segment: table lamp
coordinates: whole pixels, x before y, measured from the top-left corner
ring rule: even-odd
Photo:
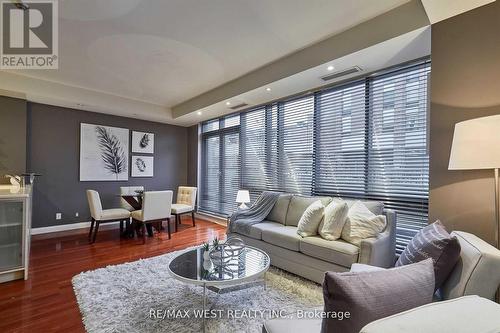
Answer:
[[[495,239],[497,248],[500,248],[499,221],[500,217],[499,208],[499,179],[500,157],[500,115],[491,116],[474,119],[457,123],[455,127],[448,170],[466,170],[489,169],[494,170],[495,184]]]
[[[249,191],[247,190],[238,190],[236,200],[237,203],[240,203],[239,209],[248,209],[248,206],[245,204],[250,202],[250,198]]]

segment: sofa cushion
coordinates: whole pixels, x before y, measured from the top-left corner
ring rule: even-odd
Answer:
[[[268,243],[288,249],[294,251],[299,252],[299,245],[301,238],[297,233],[297,227],[287,226],[281,226],[279,227],[272,227],[268,229],[262,230],[262,240]]]
[[[492,301],[473,295],[440,302],[436,302],[428,304],[400,313],[374,321],[363,327],[360,333],[389,333],[412,332],[439,333],[486,333],[499,332],[500,324],[500,306]]]
[[[367,324],[375,320],[379,319],[432,302],[434,291],[434,274],[432,260],[429,259],[418,263],[381,271],[352,273],[353,272],[342,273],[326,272],[323,287],[325,312],[341,311],[350,313],[350,320],[341,320],[330,318],[322,320],[322,333],[357,333]]]
[[[306,209],[315,201],[320,200],[324,206],[328,205],[332,199],[329,197],[309,197],[303,196],[296,195],[292,196],[286,217],[285,226],[292,226],[296,227],[298,224],[301,217]]]
[[[297,233],[302,237],[306,237],[313,236],[318,234],[318,227],[323,220],[324,212],[324,207],[320,200],[317,200],[307,207],[300,219],[298,225]]]
[[[367,264],[355,263],[351,266],[350,271],[351,272],[363,272],[378,271],[387,270],[387,268],[380,267],[376,266],[369,265]]]
[[[283,225],[279,223],[269,221],[265,221],[255,224],[250,227],[250,231],[249,233],[244,235],[252,238],[260,240],[262,239],[262,232],[263,230],[267,230],[275,228],[283,227]]]
[[[395,266],[401,266],[420,261],[430,257],[434,263],[434,267],[436,283],[436,289],[440,288],[453,269],[460,255],[460,244],[457,238],[450,235],[439,220],[419,231],[412,239],[400,256]]]
[[[310,256],[346,267],[350,267],[353,263],[357,262],[359,253],[359,247],[341,240],[329,241],[317,236],[307,237],[302,239],[300,243],[300,252]]]
[[[270,212],[266,218],[266,220],[267,220],[283,224],[284,226],[285,222],[287,213],[290,201],[290,200],[292,196],[291,194],[281,194]]]
[[[373,214],[378,215],[383,215],[384,211],[384,203],[380,201],[370,200],[361,200],[345,199],[350,209],[353,206],[356,201],[361,201]],[[335,201],[340,202],[343,200],[339,198],[334,198]]]

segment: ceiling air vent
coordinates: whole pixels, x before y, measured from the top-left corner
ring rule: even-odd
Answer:
[[[249,105],[246,103],[240,103],[240,104],[230,107],[230,109],[234,110],[244,107]]]
[[[322,77],[320,78],[324,81],[328,81],[334,79],[340,78],[340,77],[348,75],[362,71],[361,67],[355,66],[344,70],[338,71]]]

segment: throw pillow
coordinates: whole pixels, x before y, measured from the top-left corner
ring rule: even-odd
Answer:
[[[361,241],[366,238],[377,237],[379,233],[385,229],[386,225],[386,217],[382,215],[375,215],[360,201],[356,201],[351,207],[348,212],[348,215],[341,236],[344,240],[355,245],[360,246]]]
[[[401,254],[395,265],[400,266],[417,262],[429,258],[433,259],[436,281],[435,290],[437,290],[445,281],[453,269],[460,256],[461,249],[460,244],[457,238],[450,235],[438,219],[436,222],[425,227],[416,234]]]
[[[357,333],[367,324],[375,320],[382,318],[432,302],[434,291],[434,274],[432,260],[426,260],[415,264],[379,271],[353,273],[349,272],[344,273],[326,272],[323,286],[323,293],[326,313],[349,312],[349,319],[345,315],[343,320],[339,320],[335,317],[323,319],[321,333]]]
[[[297,232],[301,237],[305,237],[312,236],[317,234],[318,227],[323,217],[324,211],[324,207],[320,200],[317,200],[307,207],[300,219],[298,225]]]
[[[318,231],[321,237],[327,240],[338,240],[341,236],[342,230],[345,224],[347,216],[349,210],[348,206],[346,202],[337,202],[333,201],[324,208],[324,217],[318,228]]]

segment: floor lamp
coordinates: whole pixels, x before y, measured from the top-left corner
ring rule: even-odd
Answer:
[[[448,170],[468,170],[489,169],[494,170],[495,183],[494,187],[495,195],[495,237],[496,247],[500,250],[500,238],[499,185],[500,151],[500,114],[495,116],[483,117],[457,123],[455,127]],[[497,292],[497,303],[499,300],[500,293]]]

